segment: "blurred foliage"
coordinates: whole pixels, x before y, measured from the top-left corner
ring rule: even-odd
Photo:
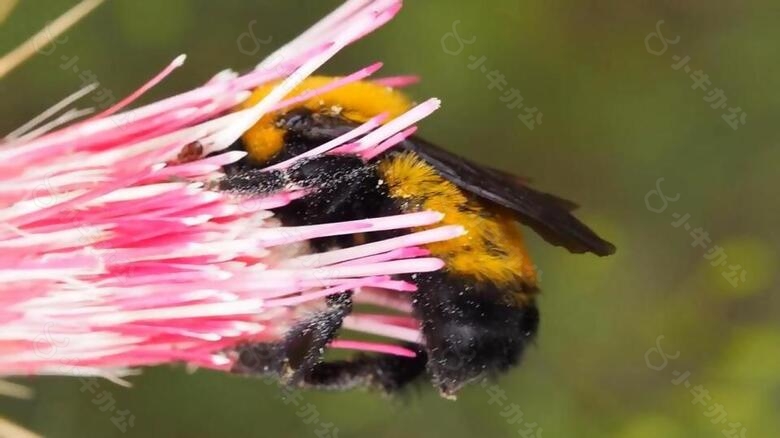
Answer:
[[[616,243],[620,251],[612,258],[573,256],[531,237],[530,242],[543,273],[542,322],[539,344],[528,352],[524,366],[498,382],[510,402],[521,406],[525,421],[537,423],[547,437],[656,437],[719,436],[729,422],[741,422],[750,438],[775,436],[780,428],[780,332],[778,325],[778,161],[778,52],[777,1],[757,0],[626,2],[622,0],[501,1],[410,0],[399,16],[385,28],[347,49],[324,69],[329,73],[347,73],[379,59],[386,62],[382,75],[420,73],[424,82],[409,90],[417,99],[440,96],[444,108],[420,126],[423,135],[460,153],[533,178],[537,186],[579,201],[583,206],[580,216]],[[7,132],[81,85],[78,76],[59,68],[62,56],[79,56],[79,67],[90,69],[119,99],[180,53],[189,54],[187,65],[146,97],[147,101],[195,86],[223,68],[246,69],[335,6],[338,1],[296,0],[113,0],[67,34],[68,40],[48,56],[38,55],[0,82],[0,131]],[[182,369],[163,367],[133,379],[134,389],[111,388],[118,404],[136,414],[136,425],[123,436],[168,437],[253,436],[285,437],[313,436],[316,427],[302,423],[294,407],[280,400],[276,386],[204,371],[189,375]],[[323,420],[336,424],[342,437],[520,436],[482,388],[470,388],[453,404],[424,386],[418,393],[390,401],[369,393],[304,393],[305,400],[316,405]],[[38,397],[33,401],[0,400],[0,411],[50,437],[122,436],[75,379],[43,378],[33,381]],[[0,52],[8,51],[76,2],[72,0],[23,0],[1,28]],[[484,73],[466,68],[470,56],[488,58],[484,65],[505,75],[509,87],[518,88],[528,104],[544,113],[543,124],[530,131],[488,86]],[[739,106],[748,114],[747,123],[732,131],[683,71],[671,69],[673,55],[691,56],[690,66],[709,75],[712,86],[725,90],[729,106]],[[690,214],[691,229],[701,227],[728,256],[728,264],[741,264],[747,280],[734,289],[720,273],[729,267],[714,267],[682,226],[675,229],[673,213]],[[693,404],[689,388],[671,383],[674,371],[690,371],[691,388],[701,384],[728,413],[726,424],[712,424],[703,405]],[[660,57],[647,52],[644,41],[662,18],[664,36],[681,39]],[[662,176],[664,194],[681,197],[660,214],[648,210],[644,198]],[[478,38],[458,55],[445,54],[440,41],[458,19],[462,38]],[[647,367],[644,356],[661,334],[666,354],[681,353],[660,372]],[[273,37],[253,57],[240,52],[236,41],[254,19],[257,38]]]

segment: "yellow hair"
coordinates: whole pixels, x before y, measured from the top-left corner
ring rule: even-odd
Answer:
[[[363,122],[382,113],[388,113],[391,119],[397,117],[411,108],[412,103],[407,96],[391,88],[368,81],[360,81],[351,83],[311,98],[295,106],[286,108],[276,113],[267,114],[243,135],[244,145],[251,158],[260,163],[268,161],[281,151],[284,145],[284,131],[275,125],[278,116],[294,108],[303,107],[318,113],[337,115],[358,123]],[[338,78],[321,76],[312,76],[303,81],[287,97],[293,97],[325,85]],[[277,82],[258,87],[247,100],[241,104],[241,108],[247,108],[257,103],[277,86]]]
[[[433,210],[444,214],[443,224],[464,226],[466,234],[458,238],[426,245],[433,255],[442,259],[451,272],[493,282],[502,285],[515,284],[519,281],[533,287],[536,283],[536,272],[533,264],[525,249],[522,235],[510,213],[496,208],[487,208],[464,194],[462,190],[438,174],[435,169],[411,152],[406,152],[381,163],[380,172],[389,188],[391,197],[397,200],[408,211]]]

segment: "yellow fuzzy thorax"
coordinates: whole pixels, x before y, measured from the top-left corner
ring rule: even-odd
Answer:
[[[406,152],[380,163],[380,173],[388,187],[391,196],[408,212],[426,210],[438,211],[444,214],[443,223],[435,225],[459,225],[465,228],[466,234],[458,238],[426,245],[427,249],[435,256],[441,258],[449,271],[502,285],[522,283],[531,286],[536,286],[536,274],[533,263],[526,252],[521,232],[510,213],[484,205],[467,196],[455,185],[442,177],[430,166],[413,153]]]
[[[251,158],[258,163],[263,163],[273,158],[284,147],[284,131],[276,126],[276,121],[279,115],[294,108],[304,107],[315,112],[333,115],[339,115],[345,119],[360,123],[365,121],[382,113],[387,113],[391,120],[411,108],[412,102],[403,94],[391,88],[368,81],[360,81],[351,83],[311,98],[297,105],[264,116],[242,136],[245,147]],[[321,87],[338,78],[322,76],[312,76],[303,81],[286,97],[295,97],[307,91]],[[275,82],[258,87],[246,101],[241,104],[241,108],[247,108],[257,103],[272,91],[279,83]]]

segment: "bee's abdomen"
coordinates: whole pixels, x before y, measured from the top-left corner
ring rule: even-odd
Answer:
[[[465,384],[503,372],[519,363],[526,348],[534,340],[539,324],[539,313],[532,297],[521,303],[514,302],[506,291],[489,282],[474,282],[446,272],[435,272],[416,275],[415,279],[418,289],[413,300],[415,315],[421,322],[421,326],[429,356],[429,369],[441,391],[446,395],[452,395]]]

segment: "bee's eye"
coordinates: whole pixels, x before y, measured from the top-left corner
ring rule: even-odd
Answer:
[[[288,112],[279,118],[276,123],[276,127],[292,130],[300,130],[305,128],[311,124],[311,111],[304,108],[298,108]]]

